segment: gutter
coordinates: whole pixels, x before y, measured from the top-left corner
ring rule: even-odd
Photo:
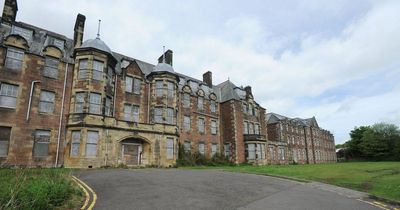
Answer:
[[[62,120],[64,112],[64,102],[65,96],[66,86],[68,71],[68,62],[66,62],[65,71],[64,83],[63,87],[62,100],[61,111],[59,120],[59,124],[57,140],[57,147],[55,163],[54,167],[57,167],[58,163],[59,156],[60,140],[61,136]]]

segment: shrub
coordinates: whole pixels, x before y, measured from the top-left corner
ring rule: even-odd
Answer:
[[[200,152],[189,152],[191,151],[186,152],[182,144],[179,144],[177,166],[211,166],[230,165],[234,165],[228,158],[218,153],[215,154],[212,158],[208,158],[204,155],[199,153]]]

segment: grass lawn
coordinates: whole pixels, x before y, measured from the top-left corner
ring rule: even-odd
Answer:
[[[68,177],[72,170],[66,169],[0,169],[0,209],[71,209],[76,209],[81,203],[83,196],[81,189]]]
[[[221,168],[227,171],[238,172],[272,175],[291,177],[308,180],[312,180],[349,188],[361,191],[367,192],[372,195],[385,198],[391,200],[400,201],[400,162],[353,162],[349,163],[322,164],[310,165],[280,165],[258,166],[235,166],[213,167],[191,167],[194,168]]]

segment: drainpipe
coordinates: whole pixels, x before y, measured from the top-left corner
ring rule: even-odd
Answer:
[[[114,95],[113,110],[113,117],[115,117],[116,100],[117,92],[117,86],[118,82],[117,84],[118,79],[117,76],[117,72],[115,75],[115,80],[114,91]]]
[[[31,84],[31,88],[29,97],[28,108],[26,118],[26,122],[28,122],[30,114],[31,105],[33,92],[34,87],[35,83],[39,83],[42,81],[34,80],[36,81],[32,81]]]
[[[57,147],[55,163],[54,167],[57,167],[58,164],[59,154],[60,141],[61,135],[62,122],[64,107],[64,102],[65,96],[66,86],[68,71],[68,62],[66,62],[65,71],[64,83],[62,97],[62,102],[61,107],[59,120],[59,124],[57,140]]]
[[[149,82],[148,90],[148,94],[147,109],[147,113],[148,117],[147,122],[148,123],[150,124],[150,93],[151,93],[150,91],[151,87],[151,83]]]

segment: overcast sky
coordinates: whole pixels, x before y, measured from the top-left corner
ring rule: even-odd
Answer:
[[[355,126],[368,125],[378,122],[400,123],[400,1],[336,0],[313,0],[295,1],[291,0],[269,1],[214,1],[210,0],[194,1],[130,1],[116,0],[112,1],[86,0],[18,0],[19,9],[17,19],[67,36],[72,38],[76,15],[80,13],[86,16],[85,34],[84,39],[95,38],[97,31],[97,20],[102,19],[101,38],[114,51],[152,63],[161,55],[163,45],[174,51],[174,67],[176,71],[201,79],[204,72],[208,70],[212,71],[214,83],[221,83],[229,78],[237,85],[251,85],[256,99],[268,112],[278,113],[291,117],[316,117],[320,126],[330,131],[335,135],[336,143],[342,143],[349,138],[348,134]]]

